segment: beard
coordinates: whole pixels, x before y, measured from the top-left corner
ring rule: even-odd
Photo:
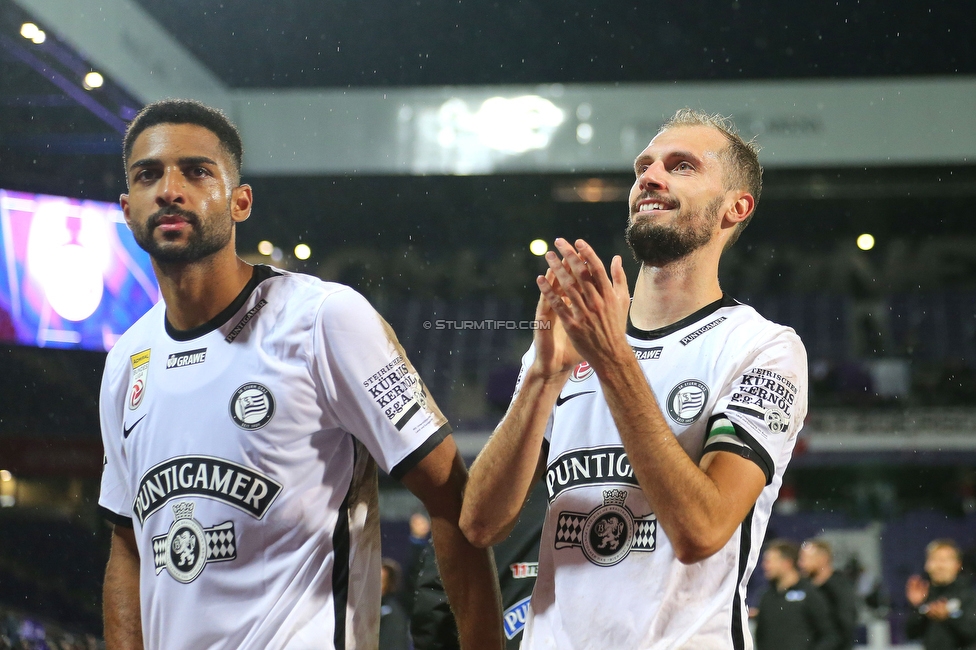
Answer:
[[[138,245],[157,262],[164,264],[196,262],[212,255],[226,247],[231,240],[233,230],[232,221],[228,213],[226,220],[217,215],[205,224],[196,213],[173,206],[168,206],[159,210],[148,218],[144,227],[132,229],[134,238]],[[186,243],[181,245],[174,242],[157,241],[153,234],[165,215],[178,215],[186,221],[190,230]]]
[[[632,212],[638,219],[632,219],[625,232],[625,239],[636,261],[650,267],[662,267],[679,260],[705,245],[711,240],[714,218],[721,206],[722,197],[717,197],[700,211],[683,215],[680,206],[675,224],[655,224],[649,219],[640,219],[640,212]]]

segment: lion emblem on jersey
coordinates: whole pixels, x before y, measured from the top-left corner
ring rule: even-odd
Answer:
[[[195,558],[194,551],[197,544],[196,538],[188,531],[185,530],[173,538],[172,543],[172,547],[174,552],[179,555],[178,566],[182,567],[187,566],[192,566]]]
[[[234,560],[237,556],[236,549],[236,538],[233,522],[229,521],[206,529],[193,517],[195,504],[187,501],[182,501],[173,505],[174,521],[167,534],[152,537],[152,545],[156,574],[160,574],[164,568],[177,581],[186,584],[196,579],[208,563]]]
[[[594,531],[601,539],[597,549],[603,549],[616,550],[620,544],[620,536],[625,530],[625,524],[621,519],[615,516],[610,516],[609,518],[598,521],[594,527]]]
[[[603,490],[603,504],[589,513],[561,512],[557,521],[555,549],[579,547],[590,562],[598,566],[612,566],[619,563],[633,551],[654,551],[656,542],[656,517],[653,513],[637,518],[625,504],[628,494],[626,490],[613,488]]]

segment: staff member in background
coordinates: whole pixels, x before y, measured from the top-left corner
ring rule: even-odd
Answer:
[[[831,624],[828,606],[816,587],[800,575],[797,565],[799,549],[794,543],[784,540],[774,540],[768,544],[763,555],[762,568],[770,586],[761,599],[757,616],[756,643],[757,650],[831,650],[837,647],[838,638]]]
[[[824,598],[830,611],[830,619],[838,637],[837,650],[849,650],[853,649],[854,632],[857,614],[853,588],[847,578],[834,570],[832,548],[826,540],[817,538],[805,541],[800,548],[798,565],[802,573],[817,587]]]
[[[960,549],[952,539],[935,539],[926,548],[925,572],[929,575],[929,582],[917,575],[910,576],[906,585],[906,597],[913,609],[906,625],[907,636],[911,639],[922,639],[925,650],[954,650],[968,648],[976,641],[976,594],[959,576],[962,566]]]

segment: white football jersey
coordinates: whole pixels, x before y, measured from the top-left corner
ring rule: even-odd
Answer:
[[[451,432],[386,322],[351,288],[258,265],[251,280],[234,303],[207,324],[186,332],[174,331],[165,320],[165,306],[161,301],[125,333],[108,355],[102,383],[100,407],[105,460],[99,504],[116,524],[134,527],[141,563],[140,587],[143,633],[147,649],[246,649],[377,648],[380,611],[380,544],[375,465],[399,479]]]
[[[751,650],[745,602],[746,586],[759,557],[769,515],[806,412],[807,362],[803,346],[793,330],[767,321],[750,308],[725,297],[667,328],[645,333],[629,325],[628,338],[665,418],[685,451],[697,463],[709,451],[731,451],[755,462],[766,475],[766,485],[753,509],[721,551],[691,566],[680,563],[635,477],[595,372],[585,363],[576,368],[562,390],[549,420],[546,483],[550,503],[541,541],[538,573],[522,648],[555,649],[627,648],[637,650]],[[523,359],[523,370],[534,360],[534,348]]]

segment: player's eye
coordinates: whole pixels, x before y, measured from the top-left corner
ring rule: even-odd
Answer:
[[[673,168],[677,171],[694,171],[694,166],[690,162],[686,161],[681,161]]]

